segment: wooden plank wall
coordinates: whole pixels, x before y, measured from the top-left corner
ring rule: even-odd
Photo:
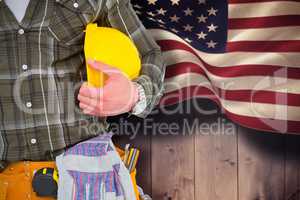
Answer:
[[[137,137],[131,141],[128,135],[115,137],[115,142],[121,146],[128,142],[142,149],[142,156],[140,160],[138,169],[139,173],[138,180],[143,187],[146,193],[151,194],[154,200],[300,200],[300,136],[275,134],[252,130],[234,124],[219,113],[211,115],[201,115],[192,109],[191,113],[187,111],[170,115],[159,113],[153,115],[148,118],[148,127],[142,128],[145,121],[130,117],[116,118],[111,121],[116,124],[133,123],[135,127],[140,126]],[[158,135],[151,126],[166,123],[166,124],[179,123],[180,129],[173,135]],[[196,128],[189,131],[183,128],[184,120],[192,124],[198,118],[201,123],[216,128],[203,132]],[[199,100],[201,104],[210,107],[216,106],[209,101]],[[221,119],[226,128],[220,129],[214,125]],[[208,130],[204,125],[204,130]]]

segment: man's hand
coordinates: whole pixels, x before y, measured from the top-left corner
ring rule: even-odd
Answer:
[[[112,116],[124,113],[129,112],[138,100],[138,93],[136,85],[122,72],[118,69],[107,65],[97,61],[92,60],[88,60],[88,64],[93,68],[101,72],[106,74],[108,78],[102,88],[98,88],[90,86],[86,83],[83,84],[79,90],[78,99],[80,102],[79,107],[84,110],[82,111],[86,114],[97,116]]]

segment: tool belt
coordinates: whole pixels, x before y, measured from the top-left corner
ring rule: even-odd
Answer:
[[[42,168],[55,168],[55,162],[35,162],[23,161],[9,164],[1,174],[0,172],[0,200],[53,200],[56,198],[50,197],[38,197],[33,190],[32,186],[32,182],[34,175],[36,171]]]
[[[59,176],[56,170],[55,162],[39,162],[23,161],[9,164],[0,174],[0,200],[55,200],[57,189],[57,185]],[[137,200],[141,200],[145,198],[140,198],[140,196],[136,181],[136,169],[132,169],[131,173],[130,173],[135,192],[136,194]],[[128,157],[123,150],[117,148],[117,151],[124,162],[126,156]],[[128,165],[132,166],[130,159],[129,157]],[[130,156],[133,157],[133,151]]]

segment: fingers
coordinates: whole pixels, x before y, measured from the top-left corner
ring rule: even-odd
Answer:
[[[112,116],[118,115],[125,112],[128,112],[128,106],[125,105],[121,106],[113,106],[113,104],[109,105],[106,105],[106,108],[100,106],[99,104],[95,105],[95,102],[91,103],[90,98],[84,97],[79,97],[81,100],[79,106],[82,109],[83,113],[87,114],[101,117]]]
[[[82,102],[81,103],[80,101],[79,106],[82,110],[92,110],[96,108],[93,106],[91,106]]]
[[[81,103],[85,105],[89,105],[88,106],[93,108],[100,107],[101,103],[102,105],[101,101],[98,100],[93,98],[85,97],[87,96],[78,95],[78,99],[80,102]]]
[[[83,113],[86,114],[96,116],[100,116],[98,117],[102,116],[97,112],[93,110],[83,110]]]
[[[100,112],[102,103],[102,92],[103,92],[101,88],[97,88],[89,86],[87,83],[83,83],[81,87],[78,94],[77,99],[80,101],[79,106],[83,111],[83,113],[96,116],[100,116]]]
[[[98,107],[94,107],[83,103],[81,102],[79,105],[82,110],[83,113],[86,114],[95,116],[104,117],[105,117],[101,111]]]
[[[81,102],[79,105],[79,106],[83,111],[83,113],[93,115],[98,116],[99,113],[97,111],[97,107],[94,107],[87,104],[85,104]]]
[[[90,67],[94,69],[102,72],[110,76],[113,75],[122,73],[119,69],[108,65],[99,61],[91,60],[93,59],[88,59],[87,62],[88,63]]]
[[[100,98],[101,95],[102,97],[103,92],[102,88],[97,88],[89,86],[87,83],[83,83],[79,91],[79,95],[94,98]]]

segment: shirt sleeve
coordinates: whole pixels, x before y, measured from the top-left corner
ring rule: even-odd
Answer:
[[[106,3],[107,15],[109,23],[112,27],[116,28],[121,31],[128,35],[134,42],[138,49],[142,60],[142,66],[140,76],[136,79],[134,81],[142,86],[144,90],[146,99],[146,106],[144,110],[135,115],[139,117],[146,117],[158,103],[160,99],[163,94],[164,89],[163,85],[165,73],[165,65],[163,61],[161,52],[160,48],[156,43],[152,37],[147,31],[135,13],[129,0],[108,0]]]

